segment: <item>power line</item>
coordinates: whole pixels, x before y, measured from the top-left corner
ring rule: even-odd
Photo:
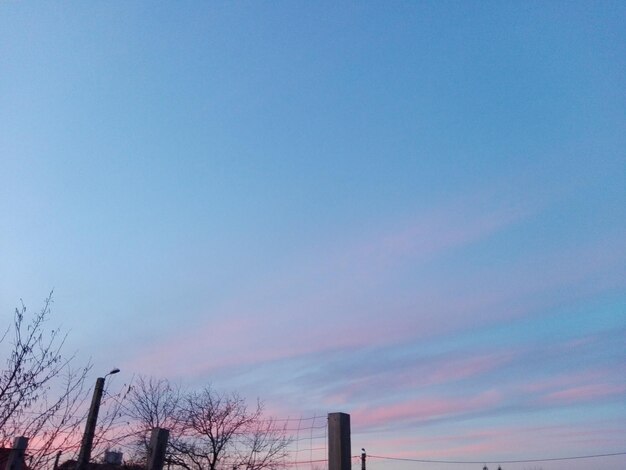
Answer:
[[[400,461],[404,461],[424,463],[435,463],[458,464],[497,464],[520,463],[527,463],[555,461],[586,459],[626,455],[626,452],[618,452],[614,453],[600,454],[577,456],[534,459],[510,460],[487,461],[483,460],[475,461],[445,460],[422,459],[406,458],[392,457],[386,456],[366,455],[369,458]]]
[[[329,461],[326,459],[320,459],[319,460],[315,460],[295,461],[289,461],[283,462],[287,465],[309,464],[318,463],[324,463]]]
[[[270,417],[266,419],[262,419],[258,421],[260,422],[296,422],[313,420],[314,421],[322,418],[326,419],[326,416],[315,415],[314,416],[306,417],[290,418],[292,417],[282,418],[278,418]]]

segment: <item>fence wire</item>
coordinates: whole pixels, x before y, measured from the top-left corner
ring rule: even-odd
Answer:
[[[296,470],[325,470],[328,466],[327,453],[328,421],[326,415],[321,416],[316,414],[311,417],[305,418],[287,418],[286,422],[297,422],[297,427],[286,428],[286,431],[291,432],[291,444],[287,450],[289,457],[286,462],[289,467],[293,467]]]

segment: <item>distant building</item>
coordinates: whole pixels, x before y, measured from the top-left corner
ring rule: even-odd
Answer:
[[[116,464],[103,462],[103,463],[90,462],[87,466],[87,470],[145,470],[145,467],[141,465],[125,464]],[[75,470],[77,462],[76,460],[69,460],[58,466],[58,470]]]
[[[104,456],[103,462],[109,464],[117,465],[121,465],[122,463],[123,457],[123,453],[118,451],[112,451],[106,450]]]

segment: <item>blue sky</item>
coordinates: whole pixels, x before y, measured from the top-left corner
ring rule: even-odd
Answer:
[[[306,416],[338,410],[353,413],[353,448],[366,446],[371,454],[454,460],[505,460],[625,451],[626,425],[626,7],[620,2],[2,2],[0,14],[0,307],[8,316],[21,297],[33,309],[55,288],[55,321],[71,331],[68,345],[102,371],[118,365],[128,381],[135,374],[161,375],[194,386],[208,382],[260,398],[279,416]],[[624,457],[596,461],[605,468],[624,468]],[[567,468],[588,468],[588,461],[567,462]],[[565,463],[542,463],[544,469],[561,469]]]

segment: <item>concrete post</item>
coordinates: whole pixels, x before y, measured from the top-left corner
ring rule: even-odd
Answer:
[[[345,413],[328,413],[328,470],[351,470],[351,448],[350,425],[350,415]]]
[[[147,470],[162,470],[164,466],[166,451],[169,435],[169,431],[161,428],[153,428],[151,435],[148,460],[148,465]]]
[[[25,457],[25,453],[28,443],[28,438],[24,437],[16,437],[14,440],[12,449],[11,449],[6,465],[5,470],[22,470],[24,466]]]
[[[90,459],[98,414],[103,393],[105,379],[102,377],[97,378],[87,420],[84,432],[80,450],[76,466],[76,470],[86,470]]]

